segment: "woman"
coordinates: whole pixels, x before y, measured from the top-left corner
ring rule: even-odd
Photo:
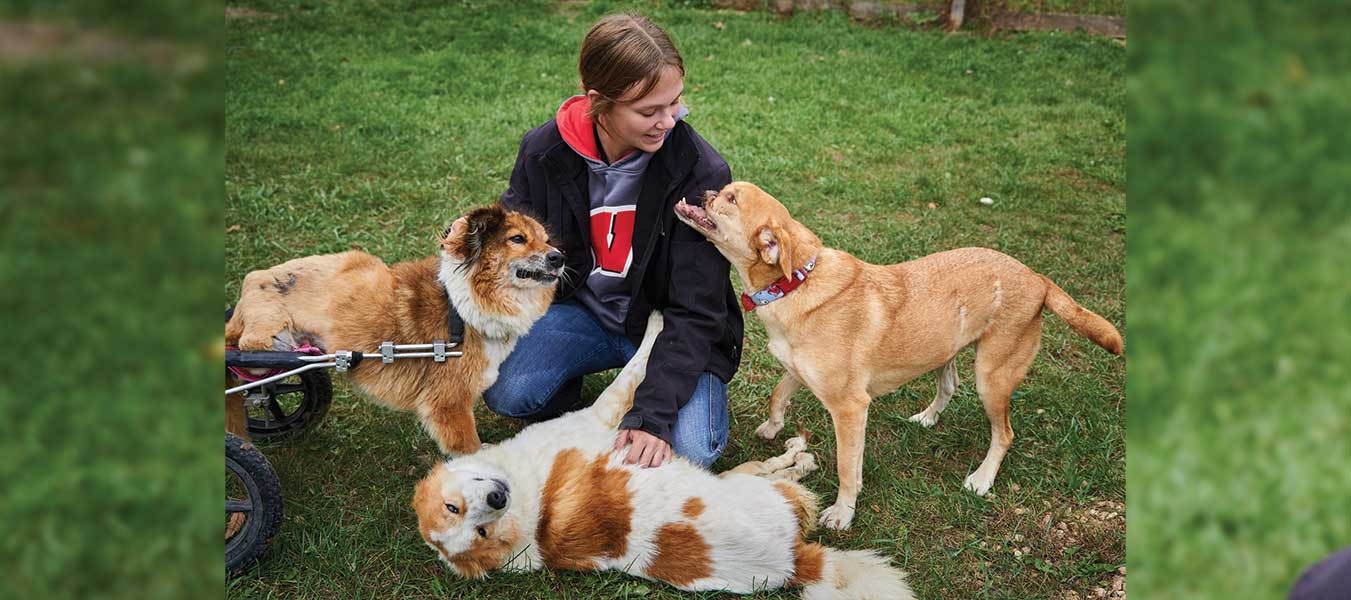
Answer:
[[[651,355],[647,376],[636,392],[633,408],[622,421],[615,449],[628,448],[625,461],[655,468],[675,453],[705,467],[717,460],[725,445],[728,428],[726,386],[739,364],[744,326],[729,279],[729,264],[702,236],[672,217],[674,205],[682,198],[697,198],[730,182],[730,169],[720,155],[683,120],[688,111],[682,104],[684,66],[680,55],[666,33],[645,17],[613,14],[594,24],[582,42],[579,65],[583,94],[566,100],[552,120],[525,134],[502,204],[532,215],[547,225],[553,244],[565,252],[568,272],[548,313],[520,340],[483,398],[492,411],[509,416],[540,419],[566,412],[580,400],[581,376],[623,365],[635,352],[651,309],[663,311],[665,326]]]
[[[1287,600],[1345,600],[1351,597],[1351,547],[1347,547],[1307,568],[1299,577],[1289,595]]]

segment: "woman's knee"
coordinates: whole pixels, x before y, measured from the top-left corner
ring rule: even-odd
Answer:
[[[703,468],[707,468],[717,461],[725,448],[725,444],[716,444],[711,440],[705,440],[690,444],[682,444],[678,439],[676,444],[673,448],[674,453]]]
[[[725,450],[729,427],[726,393],[726,386],[712,374],[704,373],[689,404],[683,409],[678,417],[674,439],[673,451],[694,463],[706,468],[712,465]]]
[[[518,376],[504,379],[500,377],[497,382],[483,393],[483,399],[486,406],[495,413],[508,417],[523,418],[536,414],[548,399],[541,383],[528,381],[530,377]]]

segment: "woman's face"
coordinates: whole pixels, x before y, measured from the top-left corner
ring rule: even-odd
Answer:
[[[674,67],[666,67],[660,73],[656,84],[648,93],[640,97],[629,97],[637,92],[632,90],[613,104],[609,112],[600,116],[601,134],[608,158],[613,161],[636,149],[650,153],[659,150],[664,142],[667,132],[675,125],[675,118],[680,107],[683,90],[683,81],[680,71]]]

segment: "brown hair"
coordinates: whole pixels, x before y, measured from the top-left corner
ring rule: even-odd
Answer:
[[[645,95],[656,85],[660,71],[666,67],[676,67],[683,78],[685,73],[681,56],[666,32],[644,16],[628,14],[615,14],[603,18],[591,27],[582,43],[579,62],[579,72],[583,91],[596,90],[601,97],[592,102],[589,113],[592,119],[609,111],[617,100],[632,89],[637,90],[637,98]]]

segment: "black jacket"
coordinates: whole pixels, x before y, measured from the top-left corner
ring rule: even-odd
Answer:
[[[702,372],[710,372],[727,383],[738,367],[743,340],[743,317],[729,278],[730,264],[703,236],[675,218],[672,207],[682,198],[697,199],[706,190],[719,190],[731,181],[730,169],[720,155],[684,121],[678,121],[660,150],[653,155],[644,175],[635,215],[634,256],[629,278],[634,285],[625,324],[627,337],[636,345],[642,341],[647,316],[654,308],[663,311],[665,326],[651,353],[645,380],[638,388],[633,407],[620,424],[622,429],[640,429],[669,442],[679,408],[688,401]],[[589,223],[588,167],[585,162],[561,137],[556,122],[552,120],[524,135],[508,187],[500,201],[507,208],[528,214],[545,224],[552,244],[565,254],[572,283],[560,283],[555,302],[569,299],[593,268]]]

